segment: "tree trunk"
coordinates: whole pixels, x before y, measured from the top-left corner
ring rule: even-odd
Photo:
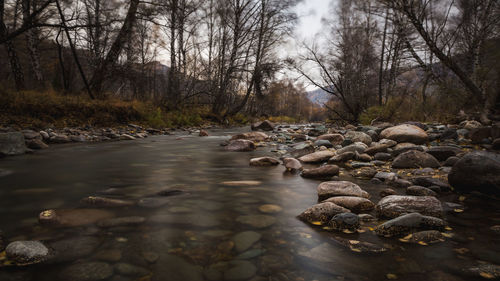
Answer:
[[[140,0],[131,0],[129,8],[126,17],[122,26],[119,32],[105,58],[97,69],[94,73],[90,83],[92,92],[97,94],[101,99],[103,96],[103,84],[106,78],[109,77],[109,73],[113,64],[115,64],[118,59],[121,52],[126,41],[127,34],[130,32],[136,20],[136,15],[138,7]]]
[[[27,46],[31,62],[34,78],[39,88],[44,89],[44,80],[41,68],[40,59],[40,55],[38,49],[38,40],[37,31],[34,27],[26,32]],[[22,0],[23,10],[23,21],[27,21],[29,19],[31,12],[31,0]],[[35,5],[32,10],[36,10]],[[33,2],[33,6],[36,3],[37,2]]]

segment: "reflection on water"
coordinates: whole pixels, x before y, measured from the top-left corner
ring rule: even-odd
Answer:
[[[364,225],[365,232],[352,234],[334,234],[341,239],[373,242],[390,250],[377,256],[357,253],[342,245],[325,230],[312,228],[296,219],[296,215],[315,203],[317,181],[304,179],[296,175],[284,174],[284,166],[260,168],[248,166],[250,158],[270,154],[270,148],[261,148],[252,153],[226,153],[218,144],[233,132],[221,131],[211,137],[203,138],[191,136],[165,136],[130,142],[57,146],[35,154],[2,159],[0,163],[0,228],[9,240],[42,240],[59,254],[48,263],[19,269],[0,269],[0,278],[20,278],[15,280],[244,280],[370,280],[396,279],[401,280],[466,280],[471,278],[461,271],[462,267],[477,264],[477,260],[499,265],[499,235],[490,230],[491,225],[500,224],[499,203],[488,199],[469,199],[466,212],[447,215],[455,237],[431,246],[412,245],[378,237],[370,231],[371,224]],[[70,209],[81,207],[80,199],[89,196],[102,196],[139,202],[132,207],[97,209],[86,214],[86,219],[92,221],[93,216],[101,216],[100,222],[87,225],[79,224],[83,217],[73,214],[73,227],[57,228],[39,225],[37,219],[40,212],[47,209]],[[373,195],[372,201],[377,202],[380,188],[365,181],[355,181]],[[113,223],[112,217],[145,217],[145,223]],[[166,189],[184,191],[173,196],[158,196]]]

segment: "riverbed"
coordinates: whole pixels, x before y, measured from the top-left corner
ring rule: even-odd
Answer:
[[[453,193],[441,196],[441,202],[458,202],[464,205],[463,212],[450,211],[444,216],[449,225],[444,242],[429,245],[411,244],[377,236],[372,231],[376,224],[365,223],[359,232],[351,233],[333,233],[320,227],[312,227],[297,219],[297,215],[317,202],[316,188],[321,181],[305,179],[296,174],[285,172],[284,166],[266,167],[250,167],[249,159],[262,156],[277,156],[271,151],[277,147],[270,144],[251,152],[229,152],[219,145],[231,135],[245,131],[250,128],[212,130],[209,137],[199,137],[195,134],[179,133],[167,136],[155,136],[140,140],[104,143],[59,145],[31,154],[0,159],[0,227],[8,241],[39,240],[56,249],[64,249],[65,255],[40,264],[22,267],[6,266],[0,269],[0,280],[388,280],[474,280],[468,268],[485,264],[500,264],[500,236],[490,228],[500,223],[500,204],[497,200],[473,195],[464,199]],[[108,226],[76,223],[71,226],[49,226],[38,223],[40,211],[71,209],[98,209],[107,213],[105,218],[130,217],[144,217],[143,223]],[[81,203],[81,199],[90,196],[101,196],[136,202],[132,207],[96,208]],[[383,253],[360,253],[338,243],[339,239],[348,239],[354,245],[361,240],[385,247]],[[355,182],[370,194],[373,202],[378,202],[381,186],[353,178],[344,173],[343,179]],[[96,274],[80,273],[83,269]]]

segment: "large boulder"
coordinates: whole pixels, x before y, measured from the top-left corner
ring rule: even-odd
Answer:
[[[250,161],[250,166],[273,166],[281,164],[279,163],[281,162],[277,159],[272,157],[261,157],[257,158],[252,158]]]
[[[304,163],[316,163],[325,162],[335,155],[335,152],[328,150],[323,150],[325,151],[320,151],[305,155],[297,159]]]
[[[467,154],[460,159],[452,168],[448,176],[448,180],[451,186],[458,191],[464,192],[479,191],[486,194],[500,194],[500,154],[482,151],[476,151]]]
[[[424,215],[436,217],[442,217],[443,210],[440,201],[436,197],[430,196],[411,196],[392,195],[384,197],[380,200],[376,206],[376,212],[379,217],[388,218],[394,218],[404,214],[407,214],[416,212]]]
[[[347,209],[330,202],[324,202],[315,205],[307,209],[298,216],[299,219],[314,225],[320,225],[328,223],[334,216],[341,213],[346,213],[351,211]]]
[[[392,168],[402,169],[407,168],[437,168],[441,166],[438,160],[431,155],[427,153],[415,150],[411,150],[397,156],[394,160],[392,164]]]
[[[319,184],[317,188],[319,202],[335,196],[354,196],[358,197],[369,198],[369,194],[365,191],[360,188],[357,184],[347,181],[327,181]]]
[[[354,142],[361,142],[367,145],[369,145],[372,143],[372,139],[370,136],[363,132],[357,131],[349,131],[345,134],[345,138],[350,140]]]
[[[380,139],[390,139],[399,142],[408,142],[418,144],[422,144],[426,142],[428,138],[428,136],[426,132],[420,128],[416,126],[408,124],[403,124],[397,126],[391,127],[383,130],[380,134]]]
[[[340,145],[344,140],[344,136],[343,136],[340,134],[325,134],[317,137],[317,140],[326,140],[330,141],[331,144],[336,145]]]
[[[268,120],[263,120],[265,121],[255,123],[251,125],[251,129],[254,130],[260,130],[269,131],[273,131],[275,124],[271,122]]]
[[[424,216],[419,213],[408,213],[410,214],[403,215],[388,221],[378,226],[375,231],[376,234],[389,237],[394,236],[406,234],[413,232],[424,230],[439,230],[443,231],[446,225],[446,223],[441,219],[429,216]]]
[[[316,168],[308,169],[304,169],[302,173],[301,174],[302,177],[307,178],[311,178],[326,179],[330,178],[339,174],[339,167],[335,165],[326,165]]]
[[[24,154],[27,150],[25,143],[24,135],[20,132],[10,132],[8,133],[0,133],[0,156],[7,156]]]
[[[246,132],[248,133],[243,133],[232,136],[230,140],[236,140],[240,139],[244,140],[257,141],[255,142],[263,141],[267,140],[269,137],[268,135],[262,132]]]
[[[251,151],[256,149],[255,145],[252,141],[243,139],[237,139],[229,142],[230,143],[226,146],[226,150],[231,151],[242,152]]]

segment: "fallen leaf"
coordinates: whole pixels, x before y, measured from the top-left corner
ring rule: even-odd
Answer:
[[[389,274],[386,274],[387,279],[394,280],[398,278],[397,275],[391,273],[387,273]]]
[[[485,272],[480,272],[479,275],[484,278],[489,279],[494,279],[495,277],[495,276],[489,273]]]

